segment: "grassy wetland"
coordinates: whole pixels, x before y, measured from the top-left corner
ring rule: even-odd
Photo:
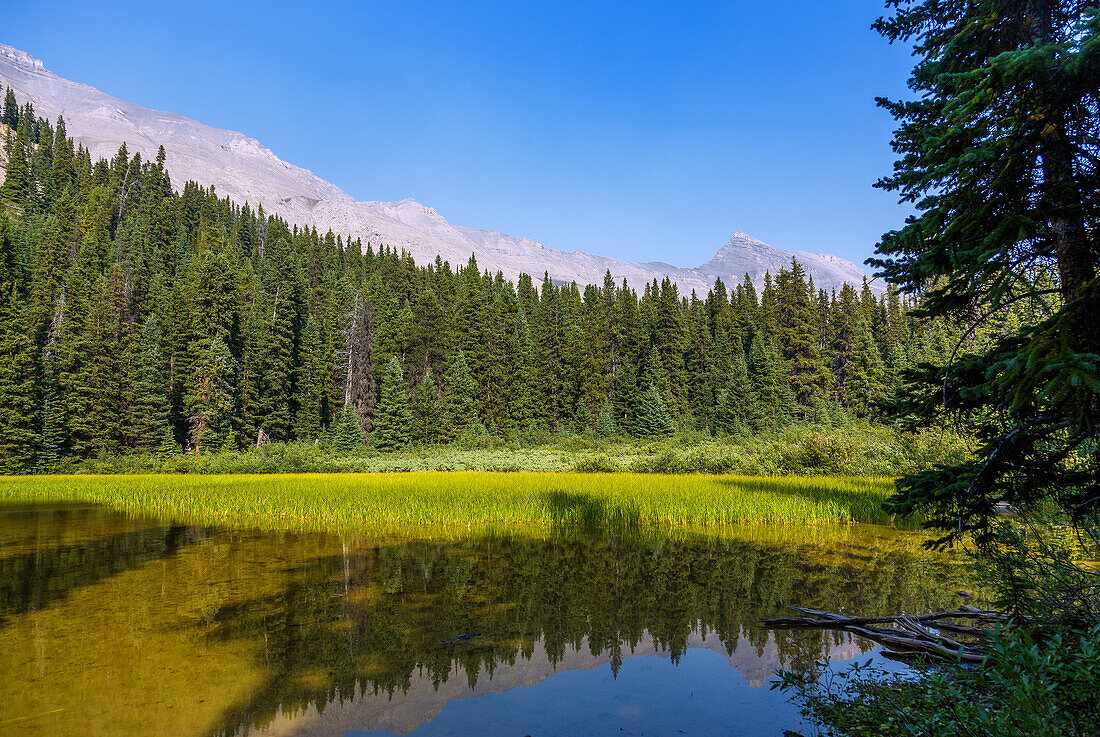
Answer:
[[[824,525],[890,522],[880,505],[894,487],[888,477],[761,477],[728,475],[447,472],[416,472],[395,474],[340,474],[96,475],[12,477],[0,479],[0,503],[94,502],[131,515],[142,514],[184,522],[275,530],[328,531],[363,529],[406,531],[411,529],[444,531],[459,528],[493,529],[517,526],[603,528],[720,528],[748,525]]]

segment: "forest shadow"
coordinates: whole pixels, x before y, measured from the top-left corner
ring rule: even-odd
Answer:
[[[68,598],[76,591],[145,565],[153,561],[174,555],[184,546],[196,542],[186,526],[171,526],[124,532],[93,540],[41,549],[0,560],[0,627],[4,626],[10,617],[47,608]]]
[[[554,525],[560,528],[577,529],[586,533],[599,533],[611,531],[635,530],[641,527],[641,519],[637,511],[616,506],[609,506],[603,501],[589,494],[558,491],[553,491],[546,495],[546,499]]]

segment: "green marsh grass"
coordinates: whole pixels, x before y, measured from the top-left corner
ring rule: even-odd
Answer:
[[[524,526],[598,528],[663,527],[712,529],[748,525],[792,525],[811,526],[890,521],[880,506],[892,489],[892,480],[885,477],[778,477],[623,474],[454,472],[415,472],[396,474],[133,475],[32,476],[0,478],[0,502],[96,502],[127,513],[190,523],[305,531],[486,529]]]

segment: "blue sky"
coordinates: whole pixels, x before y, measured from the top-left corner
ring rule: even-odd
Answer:
[[[284,159],[312,170],[362,200],[396,200],[410,196],[435,208],[453,223],[538,239],[551,247],[693,266],[706,261],[738,229],[783,248],[830,252],[862,262],[883,232],[900,225],[906,213],[892,194],[872,189],[872,182],[891,171],[891,120],[872,98],[903,95],[910,62],[908,49],[889,45],[868,28],[884,8],[880,0],[844,0],[793,2],[314,2],[40,2],[5,7],[0,39],[42,59],[53,72],[138,104],[175,112],[255,137]]]

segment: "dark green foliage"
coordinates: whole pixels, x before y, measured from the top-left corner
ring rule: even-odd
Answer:
[[[17,473],[27,471],[32,467],[39,439],[36,428],[34,343],[28,336],[21,303],[14,284],[10,282],[0,282],[0,473]]]
[[[232,439],[231,419],[233,407],[234,360],[225,342],[218,336],[212,340],[206,339],[195,344],[194,370],[184,399],[187,419],[194,452],[198,453],[219,448]]]
[[[363,450],[364,442],[358,416],[354,409],[349,403],[342,406],[332,429],[330,444],[335,451],[341,453],[349,453]]]
[[[479,410],[477,398],[477,388],[471,375],[463,350],[458,348],[449,364],[444,377],[444,392],[447,429],[450,437],[456,437],[480,427]]]
[[[635,411],[634,431],[637,435],[642,437],[670,435],[675,431],[675,425],[656,386],[651,385],[641,396],[639,403]]]
[[[415,388],[412,400],[412,440],[419,444],[429,444],[437,442],[445,437],[446,431],[444,410],[439,390],[432,369],[428,368],[425,374]]]
[[[401,368],[397,358],[393,357],[389,361],[377,408],[377,415],[370,441],[372,446],[384,452],[406,448],[410,443],[413,420],[409,405],[409,401]]]
[[[513,284],[471,262],[457,269],[441,259],[420,266],[396,250],[301,228],[187,182],[175,193],[161,153],[151,162],[120,149],[109,161],[96,162],[67,136],[64,120],[43,121],[11,96],[8,153],[18,148],[4,189],[7,216],[1,216],[3,309],[13,315],[3,336],[13,360],[2,368],[9,443],[18,459],[5,467],[39,469],[137,450],[172,453],[177,445],[194,452],[332,437],[348,406],[360,425],[351,447],[370,435],[382,411],[377,405],[387,365],[395,356],[412,378],[429,373],[442,394],[418,390],[410,441],[426,444],[481,433],[528,440],[595,424],[599,432],[627,435],[653,431],[651,418],[635,426],[644,391],[655,386],[665,413],[686,427],[713,428],[722,388],[734,423],[761,430],[764,418],[809,417],[810,409],[793,407],[792,390],[819,392],[825,385],[792,353],[787,364],[776,354],[751,366],[752,390],[769,411],[742,418],[743,376],[732,372],[740,345],[787,345],[778,331],[831,336],[833,310],[826,311],[795,263],[766,282],[761,300],[750,281],[730,292],[719,281],[709,295],[681,295],[670,279],[646,284],[638,291],[606,275],[602,285],[556,284],[548,273],[537,286],[526,274]],[[888,303],[867,292],[855,302],[865,312],[873,343],[891,361],[882,381],[892,391],[900,381],[900,367],[950,352],[951,328],[932,323],[918,330],[908,310],[914,301],[895,292]],[[160,333],[158,354],[143,331],[151,316]],[[832,347],[818,360],[833,368]]]
[[[596,421],[595,430],[601,436],[607,438],[614,437],[617,433],[617,429],[611,403],[605,400],[601,408]]]
[[[8,158],[5,178],[0,188],[0,199],[19,205],[25,204],[30,191],[29,170],[27,151],[28,142],[24,134],[24,130],[21,126],[16,134],[12,134],[7,149]]]
[[[873,263],[889,281],[904,289],[926,289],[925,314],[971,321],[1000,316],[1020,301],[1039,309],[1028,326],[1011,326],[991,340],[964,345],[948,370],[932,364],[918,373],[907,412],[929,417],[946,412],[954,422],[969,422],[983,442],[975,461],[904,478],[893,508],[900,512],[929,510],[945,541],[973,531],[982,542],[990,536],[999,501],[1026,509],[1053,502],[1075,519],[1100,509],[1100,330],[1096,329],[1100,306],[1100,187],[1097,180],[1097,141],[1100,136],[1097,83],[1100,78],[1100,15],[1089,4],[1065,1],[954,3],[910,0],[896,3],[894,16],[878,20],[877,29],[892,41],[913,41],[917,62],[910,82],[916,101],[879,101],[899,122],[893,145],[900,156],[892,175],[878,184],[917,206],[917,215],[882,239]],[[1055,286],[1043,286],[1048,269],[1055,272]]]
[[[781,672],[773,686],[793,693],[811,722],[826,729],[822,734],[873,737],[887,734],[902,737],[954,737],[958,735],[980,735],[992,737],[1093,737],[1100,726],[1100,627],[1068,631],[1037,642],[1021,630],[1000,630],[994,636],[989,661],[981,668],[949,665],[938,669],[894,674],[868,664],[854,666],[832,676],[819,669],[805,672]]]
[[[131,367],[131,435],[135,447],[144,450],[160,448],[167,438],[172,436],[169,420],[169,410],[166,391],[166,380],[168,376],[168,364],[161,349],[162,335],[155,318],[151,315],[147,318],[141,332],[137,353]]]
[[[757,401],[761,426],[772,427],[784,424],[790,420],[795,411],[795,398],[793,390],[786,380],[779,351],[771,341],[761,338],[754,341],[749,355],[749,369]]]

